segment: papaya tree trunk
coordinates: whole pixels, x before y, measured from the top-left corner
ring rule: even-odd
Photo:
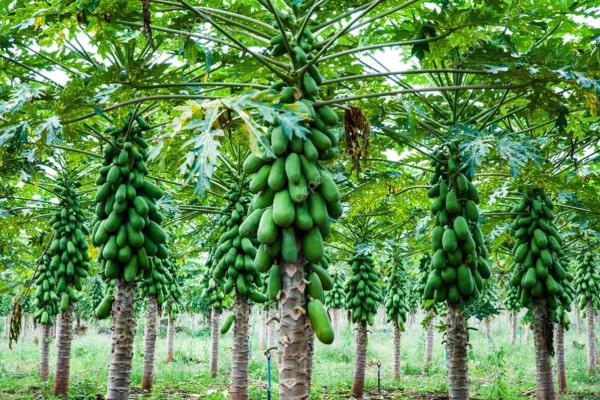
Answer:
[[[58,338],[58,350],[57,355],[55,377],[53,391],[54,396],[59,397],[67,396],[70,371],[71,348],[73,333],[73,306],[71,301],[67,310],[61,314],[60,323],[62,325],[59,330],[61,335]]]
[[[47,381],[49,377],[49,359],[50,337],[51,325],[47,324],[41,325],[42,333],[40,343],[40,380],[43,382]]]
[[[60,313],[56,316],[56,320],[55,323],[52,327],[52,335],[55,339],[59,337],[60,337],[61,319],[61,315]],[[57,349],[58,347],[59,340],[55,340],[55,345]]]
[[[557,326],[556,353],[556,360],[557,378],[559,389],[559,393],[563,394],[567,392],[566,369],[565,359],[564,342],[564,333],[565,331],[563,323],[559,323]]]
[[[448,374],[449,400],[469,400],[468,360],[467,350],[468,342],[466,322],[458,307],[454,305],[449,305],[448,312],[447,342],[449,357],[448,364],[449,368]]]
[[[270,309],[268,319],[268,327],[267,344],[268,348],[275,347],[277,342],[277,322],[276,318],[277,310],[275,309]],[[272,349],[271,353],[274,351]]]
[[[332,317],[332,323],[334,330],[334,344],[338,341],[339,333],[339,326],[340,322],[339,313],[339,309],[335,308],[337,309],[331,309]]]
[[[220,328],[219,329],[220,319],[220,310],[213,308],[211,310],[211,321],[210,325],[211,337],[210,365],[209,373],[211,378],[216,378],[218,371],[219,340]]]
[[[307,330],[308,339],[307,344],[307,359],[306,363],[307,365],[308,387],[308,392],[310,397],[310,391],[312,383],[312,372],[314,352],[314,331],[309,323]]]
[[[115,283],[114,300],[112,306],[112,314],[111,357],[109,369],[108,384],[106,400],[127,400],[129,395],[133,352],[133,345],[135,329],[135,315],[134,302],[135,284],[125,282],[123,279],[116,279]]]
[[[4,337],[7,338],[9,334],[10,326],[10,314],[9,314],[4,317]]]
[[[307,307],[305,296],[305,259],[303,254],[300,250],[298,260],[294,263],[283,263],[281,267],[282,286],[279,304],[280,308],[280,325],[278,343],[279,362],[278,366],[279,374],[279,400],[308,400],[308,378],[306,366],[306,358],[308,347],[307,327],[309,324],[306,311]]]
[[[526,324],[525,329],[524,339],[524,343],[526,344],[528,343],[531,330],[531,326],[530,328],[529,324]]]
[[[393,367],[394,379],[399,380],[400,378],[400,374],[401,342],[401,331],[398,322],[394,320],[393,324],[394,336],[393,362]]]
[[[248,387],[249,341],[249,310],[248,299],[239,294],[236,289],[236,294],[233,309],[234,317],[235,315],[233,330],[233,342],[231,360],[231,377],[230,400],[248,400]]]
[[[27,313],[23,313],[22,332],[21,336],[23,340],[25,340],[27,336],[28,332],[28,322],[29,316]]]
[[[434,311],[430,309],[426,315],[430,318],[426,326],[427,326],[426,334],[425,339],[425,344],[424,367],[424,371],[428,373],[433,353],[433,342],[434,334],[433,315]]]
[[[149,392],[152,390],[153,382],[153,375],[155,356],[156,338],[157,334],[156,330],[157,308],[157,297],[151,294],[147,299],[147,308],[145,320],[144,339],[144,359],[142,377],[142,390]]]
[[[357,399],[363,399],[366,364],[367,336],[367,325],[366,321],[358,321],[357,323],[356,350],[354,372],[352,391],[353,397]]]
[[[484,329],[487,338],[489,343],[494,351],[496,348],[496,344],[493,337],[492,338],[491,329],[491,325],[489,317],[485,317],[483,321]]]
[[[594,318],[595,313],[592,307],[592,302],[588,300],[586,306],[586,323],[587,345],[587,364],[588,362],[587,371],[590,374],[596,374],[597,357],[596,340]]]
[[[167,332],[167,347],[166,362],[169,363],[173,361],[174,343],[174,321],[171,314],[171,306],[169,305],[167,312],[168,321]]]
[[[581,312],[578,307],[575,307],[575,313],[577,324],[578,333],[582,333],[582,325]]]
[[[267,311],[265,310],[261,310],[260,316],[259,331],[259,349],[265,349],[266,347],[268,330],[266,325],[267,317],[266,318]]]
[[[510,333],[510,342],[513,346],[516,342],[517,321],[517,318],[516,311],[512,311],[511,310],[509,319]]]
[[[552,324],[548,319],[546,313],[545,304],[536,305],[532,311],[534,319],[533,324],[535,351],[537,388],[536,395],[536,400],[557,400],[556,392],[554,385],[552,362],[551,358],[552,344]]]

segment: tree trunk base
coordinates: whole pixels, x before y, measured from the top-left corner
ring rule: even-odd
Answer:
[[[211,341],[210,362],[209,373],[211,378],[216,378],[218,371],[219,340],[220,328],[219,329],[220,319],[220,311],[212,307],[211,314],[210,330],[211,332]]]
[[[134,301],[135,285],[128,283],[121,279],[115,281],[114,301],[112,305],[112,315],[113,319],[111,341],[111,360],[109,369],[108,384],[106,400],[127,400],[130,389],[130,383],[133,352],[133,345],[135,329],[135,316]]]
[[[367,326],[366,321],[357,322],[356,350],[352,393],[354,398],[359,399],[363,399],[365,375],[366,361]]]
[[[231,367],[230,400],[248,400],[248,381],[249,347],[249,309],[248,300],[239,294],[236,289],[236,296],[234,301],[233,310],[235,316],[233,330],[233,345],[231,350],[232,358]]]
[[[467,329],[466,322],[457,306],[449,306],[448,313],[447,339],[448,353],[449,358],[448,363],[449,368],[448,372],[449,400],[469,400],[468,357],[467,348],[468,344],[467,337]]]
[[[157,301],[156,296],[148,296],[147,305],[147,309],[145,321],[144,344],[144,359],[142,375],[142,390],[149,393],[152,389],[153,383],[153,376],[155,356],[156,338]]]

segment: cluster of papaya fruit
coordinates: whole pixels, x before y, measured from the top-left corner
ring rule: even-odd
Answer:
[[[506,309],[510,311],[516,311],[520,310],[522,306],[520,300],[520,298],[517,287],[510,285],[508,285],[505,292],[503,302]]]
[[[539,189],[523,191],[521,202],[511,211],[515,216],[512,225],[513,231],[517,239],[512,251],[514,258],[510,283],[518,288],[518,293],[523,307],[530,308],[541,301],[545,301],[549,316],[552,321],[560,304],[564,304],[565,309],[570,306],[567,302],[565,287],[572,284],[565,278],[572,274],[564,269],[559,258],[565,255],[561,248],[562,240],[553,223],[554,215],[552,211],[554,207],[550,197],[546,195]]]
[[[327,291],[325,294],[325,302],[326,306],[330,309],[344,309],[345,305],[345,300],[344,279],[339,272],[332,275],[333,286],[331,290]]]
[[[108,143],[104,148],[104,160],[96,182],[99,187],[95,197],[96,206],[92,234],[92,244],[99,247],[99,260],[104,279],[122,278],[127,282],[133,282],[142,276],[147,280],[152,274],[151,257],[167,259],[166,236],[160,225],[163,218],[154,203],[163,196],[162,190],[144,177],[149,172],[146,165],[148,144],[141,136],[141,130],[131,131],[127,134],[113,128],[109,131],[116,140],[119,136],[128,138],[118,148]]]
[[[264,283],[260,272],[255,266],[254,259],[257,255],[256,240],[248,237],[244,229],[246,222],[252,217],[247,215],[251,196],[245,195],[246,189],[238,183],[231,182],[230,187],[225,196],[229,201],[220,211],[225,214],[219,223],[223,230],[216,247],[214,255],[214,265],[213,276],[215,283],[224,279],[223,291],[226,296],[236,288],[235,293],[252,300],[257,303],[263,303],[268,300],[260,290]]]
[[[173,278],[168,286],[168,295],[165,300],[165,307],[170,311],[172,320],[175,320],[178,314],[181,310],[182,298],[182,292],[181,287],[177,278],[177,265],[172,255],[167,259],[162,261],[163,265],[169,276]]]
[[[395,323],[397,322],[401,330],[404,331],[404,324],[407,320],[408,306],[406,301],[408,297],[405,272],[403,265],[400,262],[396,262],[389,268],[387,276],[387,283],[385,301],[384,303],[387,323]]]
[[[71,174],[65,173],[59,177],[53,190],[60,198],[57,210],[49,222],[55,233],[46,253],[43,272],[39,268],[35,278],[37,286],[36,297],[38,304],[38,311],[35,316],[37,320],[44,324],[52,320],[51,316],[56,314],[49,303],[55,295],[60,301],[59,311],[63,312],[67,311],[69,303],[78,301],[75,291],[82,291],[82,279],[87,278],[90,267],[89,263],[88,244],[86,238],[89,233],[88,229],[85,225],[85,217],[80,207],[81,201],[76,189],[81,186]]]
[[[554,315],[553,323],[560,323],[564,326],[565,330],[569,330],[570,323],[570,319],[567,313],[571,311],[571,304],[575,301],[576,295],[575,289],[573,285],[573,282],[575,278],[572,273],[568,272],[565,280],[570,284],[566,285],[563,285],[564,291],[563,295],[560,298],[560,303]]]
[[[588,252],[578,256],[576,260],[576,276],[575,280],[576,292],[578,299],[578,308],[581,310],[585,310],[588,302],[590,302],[593,310],[597,310],[600,309],[600,269],[598,266],[596,255],[592,252]]]
[[[284,82],[276,82],[269,90],[274,93],[279,93],[279,103],[285,108],[307,116],[308,120],[300,123],[306,137],[300,137],[276,122],[268,127],[265,142],[266,150],[262,156],[250,155],[244,163],[244,171],[248,174],[255,174],[250,184],[250,190],[256,195],[251,206],[252,213],[248,222],[252,231],[258,228],[258,235],[261,245],[258,250],[257,260],[259,271],[271,265],[271,259],[281,257],[284,262],[295,262],[297,258],[296,238],[301,239],[304,255],[309,262],[318,263],[324,255],[323,240],[331,231],[330,218],[339,218],[343,211],[338,188],[330,173],[319,164],[319,160],[328,160],[338,155],[338,136],[328,129],[338,124],[338,117],[332,109],[326,106],[314,107],[319,86],[323,79],[314,64],[292,87]],[[301,36],[291,30],[287,37],[293,49],[292,59],[301,67],[312,57],[308,54],[312,48],[313,39],[309,29],[305,29]],[[272,38],[272,54],[277,57],[285,53],[282,34]],[[300,36],[300,42],[295,41]]]
[[[224,309],[225,297],[222,286],[222,280],[220,281],[214,278],[212,271],[214,257],[211,256],[207,262],[205,271],[200,278],[200,285],[202,289],[200,297],[207,303],[209,307],[218,310]]]
[[[415,291],[417,294],[419,301],[419,303],[423,303],[425,299],[424,298],[425,289],[431,270],[431,256],[429,253],[425,253],[420,257],[417,272]]]
[[[55,271],[50,266],[50,259],[48,255],[44,255],[42,260],[39,265],[34,278],[37,287],[35,294],[37,310],[33,319],[44,325],[46,324],[53,325],[54,323],[53,317],[59,312],[59,304],[56,287],[57,283],[55,277]]]
[[[97,276],[91,276],[88,284],[88,288],[89,293],[87,297],[88,297],[88,306],[90,310],[95,310],[97,306],[101,303],[105,295],[104,292],[104,285],[101,279]]]
[[[432,267],[424,291],[424,299],[432,299],[437,302],[459,303],[461,299],[467,299],[478,296],[483,287],[484,280],[491,276],[490,268],[486,260],[487,254],[482,233],[478,225],[479,215],[478,205],[480,197],[476,187],[472,184],[470,175],[462,164],[457,141],[451,141],[433,151],[431,164],[435,171],[430,182],[433,186],[428,192],[428,196],[435,199],[431,210],[435,218],[431,239],[433,254],[431,263]]]
[[[346,283],[346,308],[352,311],[351,322],[365,321],[372,326],[374,322],[374,317],[377,311],[378,305],[382,300],[381,290],[378,282],[382,277],[379,271],[376,270],[373,257],[367,252],[359,252],[355,250],[351,262],[351,274]]]
[[[172,270],[171,260],[167,259],[162,260],[153,256],[150,260],[152,272],[150,276],[141,280],[138,284],[138,288],[144,297],[152,296],[156,296],[158,304],[166,306],[170,304],[173,315],[177,315],[178,305],[178,300],[182,294],[181,290]]]

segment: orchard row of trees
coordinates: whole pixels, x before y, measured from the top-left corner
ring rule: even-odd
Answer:
[[[183,295],[175,265],[201,254],[208,255],[203,296],[211,307],[214,327],[223,308],[232,305],[234,311],[220,330],[233,329],[231,397],[248,398],[248,325],[250,304],[275,310],[279,325],[279,394],[282,399],[308,398],[315,338],[329,345],[336,335],[329,316],[342,307],[349,310],[357,331],[353,395],[362,398],[367,334],[379,304],[384,303],[398,346],[408,307],[399,256],[422,256],[417,290],[431,321],[436,313],[446,309],[446,339],[449,356],[449,392],[452,399],[469,398],[467,309],[483,307],[490,277],[510,282],[513,310],[521,306],[531,311],[535,337],[538,398],[556,398],[551,365],[553,324],[568,327],[567,313],[575,300],[591,319],[598,306],[595,260],[581,258],[575,275],[567,266],[596,248],[596,180],[598,64],[590,25],[575,21],[588,12],[587,6],[543,5],[527,10],[506,5],[488,7],[459,1],[390,3],[376,0],[336,5],[326,0],[202,3],[152,0],[139,4],[108,0],[47,9],[36,2],[6,4],[1,79],[15,87],[3,93],[2,124],[3,265],[11,270],[10,287],[35,282],[36,317],[46,334],[56,317],[67,327],[87,276],[93,273],[107,282],[107,292],[95,310],[97,318],[112,317],[112,340],[107,399],[126,399],[129,391],[137,295],[146,297],[144,388],[151,389],[157,307],[167,308],[171,329]],[[71,329],[61,329],[55,393],[64,395],[68,383]],[[398,245],[388,247],[387,289],[381,288],[382,274],[376,265],[385,238]],[[331,264],[348,263],[346,282],[330,273]],[[30,245],[38,250],[35,262],[16,262]],[[391,58],[408,68],[394,71],[385,64]]]

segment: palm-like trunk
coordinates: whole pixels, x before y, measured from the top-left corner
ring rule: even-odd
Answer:
[[[364,321],[357,322],[356,350],[354,372],[352,392],[353,396],[357,399],[362,399],[363,397],[365,376],[366,364],[367,334],[367,323]]]
[[[268,348],[272,348],[276,346],[277,340],[276,342],[277,336],[277,323],[276,316],[277,310],[273,308],[269,310],[268,321],[268,325],[267,344]]]
[[[448,374],[449,396],[449,400],[469,400],[468,358],[467,349],[468,343],[466,322],[458,307],[454,305],[450,305],[448,311],[447,343],[449,356],[448,364],[449,368]]]
[[[552,328],[552,324],[547,318],[545,304],[538,304],[532,311],[534,318],[533,323],[536,366],[536,379],[537,383],[536,400],[556,400],[556,391],[554,385],[552,362],[551,358]]]
[[[171,315],[171,305],[169,305],[167,312],[168,316],[167,337],[167,347],[166,362],[169,363],[173,361],[174,343],[174,321]]]
[[[70,302],[67,311],[61,313],[60,322],[61,326],[59,330],[60,334],[57,341],[58,343],[58,352],[57,356],[54,386],[53,390],[54,396],[61,397],[66,395],[68,391],[68,387],[70,371],[71,348],[73,333],[73,306]]]
[[[525,327],[524,342],[526,344],[528,343],[531,330],[531,328],[528,323]]]
[[[393,367],[394,379],[399,380],[400,378],[400,374],[401,342],[401,331],[397,320],[393,322],[394,338],[393,361]]]
[[[575,312],[577,324],[578,333],[582,333],[582,325],[581,312],[578,307],[575,307]]]
[[[50,337],[51,325],[45,324],[41,325],[42,333],[40,343],[40,380],[43,382],[47,381],[49,377],[49,359]]]
[[[496,344],[491,334],[491,326],[490,322],[489,317],[485,317],[483,321],[484,331],[489,343],[494,350],[496,349]]]
[[[339,333],[339,326],[340,322],[339,313],[340,309],[331,309],[332,317],[331,319],[334,330],[334,344],[338,341]]]
[[[564,333],[565,331],[563,323],[559,323],[557,326],[556,353],[556,357],[557,379],[560,393],[563,394],[567,392],[566,369],[565,359],[564,342]]]
[[[218,372],[219,338],[220,311],[218,309],[212,308],[211,313],[211,321],[210,325],[211,337],[210,365],[209,373],[211,378],[215,378]]]
[[[233,307],[234,317],[235,315],[233,330],[233,343],[232,350],[230,400],[248,400],[248,387],[249,341],[249,310],[248,299],[239,294],[236,289],[236,295]]]
[[[424,372],[428,372],[430,365],[433,353],[433,343],[434,333],[433,316],[434,310],[428,310],[427,316],[431,318],[427,324],[427,327],[425,340],[425,344],[424,367]]]
[[[144,337],[144,359],[142,377],[142,390],[149,392],[152,390],[153,382],[153,375],[155,356],[156,339],[157,333],[156,329],[157,309],[157,300],[156,296],[150,295],[147,299],[147,308],[145,320]]]
[[[10,314],[9,314],[4,317],[4,336],[6,339],[9,335],[10,327]]]
[[[112,306],[112,315],[113,321],[112,325],[111,346],[111,360],[109,369],[108,386],[106,400],[127,400],[129,394],[133,352],[133,345],[135,329],[135,316],[134,301],[135,285],[128,283],[121,279],[117,279],[115,283],[114,300]]]
[[[314,350],[314,331],[309,323],[307,330],[308,339],[307,344],[307,358],[306,362],[307,366],[308,386],[308,392],[310,397],[310,391],[312,383],[313,362]]]
[[[267,315],[266,317],[267,311],[265,310],[261,310],[260,314],[259,339],[259,349],[263,349],[266,347],[268,331],[266,322],[267,320]]]
[[[516,342],[517,322],[517,318],[516,311],[511,311],[509,315],[510,336],[510,341],[513,346]]]
[[[307,306],[304,293],[306,288],[305,279],[305,260],[302,252],[300,252],[298,259],[295,263],[283,263],[281,267],[282,287],[280,301],[280,325],[278,343],[279,365],[279,400],[308,400],[308,378],[306,366],[306,356],[308,348],[308,337],[306,328],[309,323],[306,312]]]
[[[595,374],[596,370],[597,360],[596,337],[595,332],[594,316],[595,314],[592,305],[591,301],[587,301],[586,308],[586,322],[587,344],[587,360],[588,364],[587,371],[590,374]]]
[[[25,339],[28,333],[28,324],[29,316],[27,313],[23,313],[22,330],[22,332],[21,336],[23,340]]]

